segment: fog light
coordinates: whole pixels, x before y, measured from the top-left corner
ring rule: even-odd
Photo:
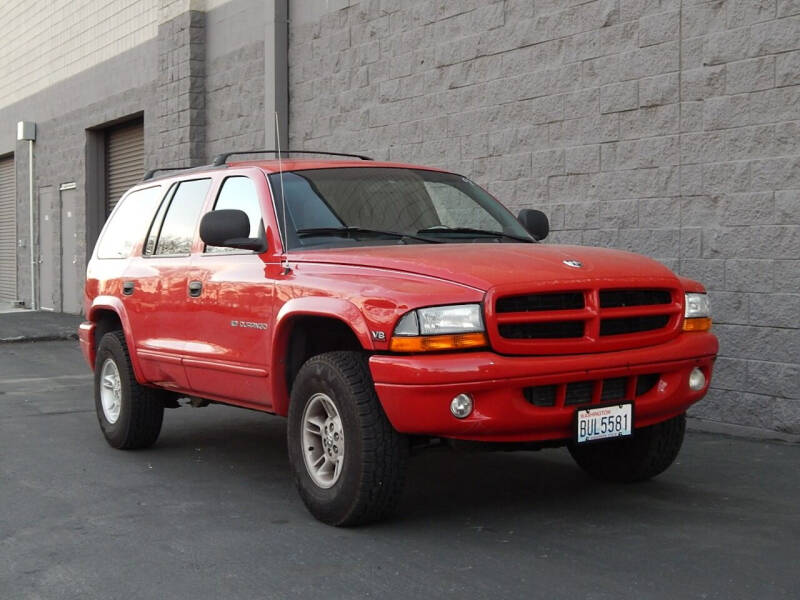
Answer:
[[[459,419],[463,419],[469,416],[473,409],[473,401],[471,396],[467,394],[461,393],[453,398],[450,405],[450,410],[453,415],[454,416]]]
[[[694,391],[700,391],[705,387],[706,383],[706,378],[704,374],[700,368],[695,367],[691,372],[689,378],[689,388]]]

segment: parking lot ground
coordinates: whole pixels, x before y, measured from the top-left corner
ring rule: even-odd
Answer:
[[[0,599],[56,599],[355,598],[779,598],[800,598],[800,446],[690,432],[677,463],[662,476],[646,484],[619,486],[596,483],[576,468],[564,449],[527,453],[465,453],[433,451],[413,457],[398,516],[387,523],[349,530],[331,528],[315,521],[304,509],[289,477],[283,419],[224,406],[167,410],[161,438],[153,449],[131,452],[113,451],[103,440],[94,415],[91,377],[74,341],[0,344]]]

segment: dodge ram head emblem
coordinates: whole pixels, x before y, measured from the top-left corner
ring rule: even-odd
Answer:
[[[584,266],[583,265],[580,261],[571,259],[561,261],[564,262],[562,263],[570,267],[577,268],[581,268]]]

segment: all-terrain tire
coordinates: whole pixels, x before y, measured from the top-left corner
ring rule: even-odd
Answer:
[[[409,450],[408,438],[394,430],[384,413],[376,394],[365,356],[359,352],[335,351],[311,357],[299,371],[292,387],[287,436],[289,459],[300,496],[310,512],[321,521],[334,526],[353,526],[381,520],[392,513],[399,501],[403,486]],[[304,442],[304,431],[308,431],[307,418],[314,403],[330,406],[329,401],[334,405],[329,411],[336,414],[336,428],[344,442],[338,477],[328,473],[325,487],[311,476],[306,451],[314,448],[307,435]],[[332,436],[328,443],[335,443]]]
[[[120,331],[113,331],[104,335],[99,344],[95,365],[95,403],[98,420],[102,431],[110,446],[120,449],[136,449],[149,447],[157,441],[162,425],[164,406],[159,390],[140,385],[136,380],[132,367],[124,333]],[[116,368],[116,373],[110,365],[107,371],[112,381],[115,373],[118,377],[118,406],[107,415],[108,409],[104,410],[101,394],[104,385],[103,376],[103,368],[109,360]]]
[[[629,483],[647,480],[665,471],[675,460],[680,450],[684,437],[686,422],[685,413],[669,420],[636,430],[631,438],[594,443],[585,446],[569,445],[569,450],[576,463],[585,471],[599,480],[621,483]]]

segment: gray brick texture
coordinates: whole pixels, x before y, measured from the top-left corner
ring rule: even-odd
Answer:
[[[174,18],[159,25],[158,38],[158,74],[157,78],[158,108],[158,165],[169,167],[193,166],[205,163],[206,146],[205,91],[205,12],[191,10],[183,13]]]
[[[324,15],[318,22],[290,25],[290,142],[293,147],[368,153],[378,158],[430,164],[464,173],[484,185],[511,209],[538,208],[550,214],[553,233],[550,241],[616,247],[651,255],[687,277],[699,279],[710,289],[721,350],[710,395],[691,411],[698,417],[800,434],[800,58],[800,4],[793,0],[597,0],[593,1],[469,0],[367,0]]]

